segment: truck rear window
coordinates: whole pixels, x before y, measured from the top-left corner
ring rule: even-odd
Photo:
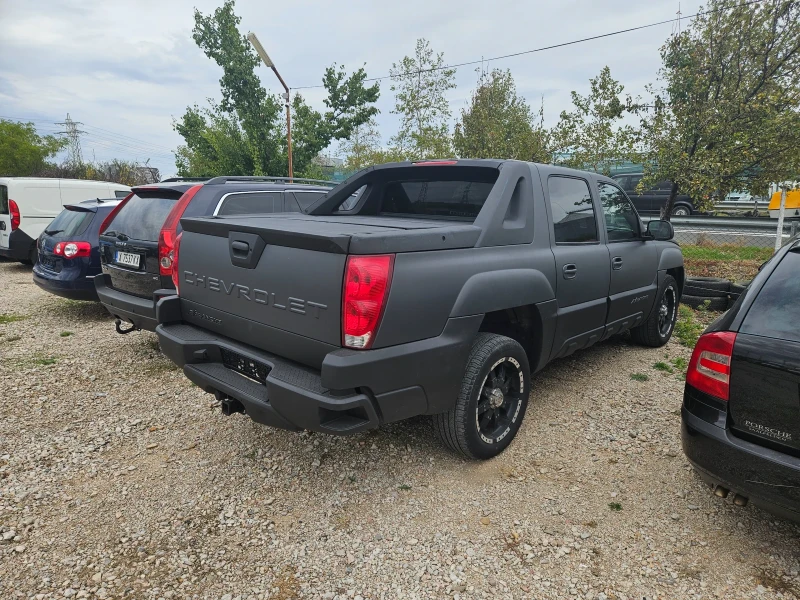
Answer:
[[[463,180],[392,181],[385,183],[380,208],[381,214],[450,218],[462,220],[474,221],[486,200],[494,185],[494,181],[475,181]]]
[[[114,232],[124,234],[130,239],[157,242],[161,227],[165,221],[168,214],[175,204],[177,197],[143,196],[134,194],[120,210],[108,227],[105,233]]]

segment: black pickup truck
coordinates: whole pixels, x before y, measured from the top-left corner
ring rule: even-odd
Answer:
[[[436,428],[447,445],[471,458],[488,458],[501,452],[518,432],[529,399],[531,374],[551,361],[628,330],[636,342],[656,348],[665,344],[672,334],[684,279],[683,258],[668,222],[651,221],[645,229],[627,196],[611,178],[545,165],[499,160],[439,160],[368,167],[327,193],[302,214],[237,217],[183,218],[183,233],[176,248],[180,295],[161,299],[157,306],[157,332],[163,352],[183,368],[189,379],[221,400],[223,413],[244,412],[257,422],[286,429],[349,434],[421,414],[435,415]]]

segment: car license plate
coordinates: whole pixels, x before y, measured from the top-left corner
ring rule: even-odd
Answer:
[[[117,251],[115,255],[115,262],[123,265],[138,268],[140,264],[140,255],[131,253]]]

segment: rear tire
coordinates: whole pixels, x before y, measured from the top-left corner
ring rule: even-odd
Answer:
[[[671,214],[674,216],[681,217],[686,216],[690,216],[691,212],[688,206],[680,205],[674,207]]]
[[[455,405],[450,411],[434,416],[434,425],[438,435],[444,444],[454,451],[472,459],[485,460],[498,455],[511,443],[518,431],[526,411],[530,389],[530,369],[526,353],[520,344],[511,338],[495,334],[479,333],[474,342],[468,358],[460,393]]]
[[[676,280],[671,275],[666,275],[664,280],[659,287],[656,304],[653,308],[647,320],[641,325],[632,329],[631,334],[633,341],[640,345],[651,347],[661,347],[668,342],[673,332],[677,317],[680,294]]]

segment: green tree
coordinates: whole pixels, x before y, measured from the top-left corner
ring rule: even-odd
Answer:
[[[460,122],[456,125],[453,138],[454,149],[458,156],[466,158],[504,158],[538,162],[550,162],[548,132],[542,124],[543,108],[535,116],[524,99],[517,95],[514,81],[510,71],[495,69],[488,73],[482,71],[477,88],[473,93],[470,105],[462,111]]]
[[[401,123],[397,135],[392,138],[391,143],[394,154],[409,159],[444,157],[452,155],[452,146],[448,123],[451,113],[446,96],[447,91],[456,87],[454,79],[456,70],[445,66],[442,53],[435,54],[427,40],[417,39],[414,57],[406,56],[398,63],[393,63],[390,73],[393,82],[390,89],[395,93],[395,107],[393,113],[400,115]]]
[[[50,135],[39,137],[33,124],[0,119],[0,174],[10,176],[30,176],[40,171],[47,166],[47,159],[54,156],[57,152],[66,146],[67,140]]]
[[[381,137],[374,118],[354,129],[351,135],[339,144],[339,154],[344,160],[344,168],[348,171],[357,171],[373,164],[381,151]]]
[[[711,0],[703,12],[695,18],[688,29],[669,39],[662,49],[663,66],[659,75],[659,87],[652,89],[656,101],[643,117],[643,146],[646,153],[646,182],[672,180],[671,193],[661,215],[669,219],[678,191],[689,194],[701,208],[709,208],[713,201],[736,189],[746,189],[755,193],[765,190],[770,181],[782,181],[795,174],[800,148],[800,3],[788,0],[768,0],[758,3],[730,3],[725,0]]]
[[[189,107],[183,116],[173,126],[184,139],[184,144],[178,150],[177,166],[181,175],[231,174],[235,171],[258,175],[288,175],[287,148],[283,101],[279,96],[267,94],[254,70],[261,61],[244,36],[239,31],[240,18],[234,12],[234,0],[227,1],[212,14],[206,15],[195,9],[194,40],[204,53],[223,69],[220,81],[222,101],[207,108]],[[292,98],[294,170],[299,173],[306,171],[317,154],[335,140],[347,137],[355,127],[368,120],[378,112],[375,103],[379,95],[378,83],[365,87],[366,73],[363,67],[348,76],[344,68],[334,65],[325,70],[322,81],[328,93],[325,102],[326,109],[322,114],[307,105],[301,95],[297,94]]]
[[[591,170],[600,173],[609,174],[613,165],[632,157],[638,132],[635,127],[625,123],[626,117],[633,117],[637,106],[630,97],[621,98],[625,87],[611,76],[610,70],[606,65],[597,77],[590,79],[590,95],[582,96],[575,91],[571,92],[574,111],[562,111],[559,121],[553,130],[553,148],[555,152],[555,162],[568,167]]]

